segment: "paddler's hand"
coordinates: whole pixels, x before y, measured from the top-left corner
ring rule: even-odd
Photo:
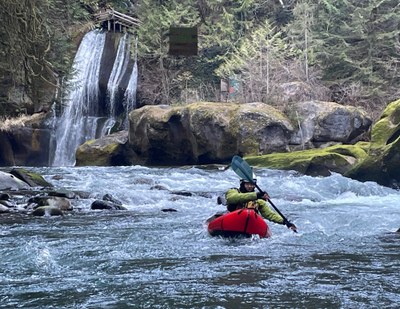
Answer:
[[[282,223],[284,224],[290,229],[297,233],[297,228],[294,224],[289,221],[288,222],[287,220]]]
[[[268,194],[268,193],[261,191],[259,192],[257,192],[257,199],[262,199],[266,201],[270,199],[269,195]]]

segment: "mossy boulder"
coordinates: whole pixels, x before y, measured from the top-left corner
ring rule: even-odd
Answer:
[[[124,158],[123,154],[124,149],[123,145],[127,142],[128,136],[128,131],[121,131],[116,133],[111,134],[99,139],[94,140],[90,140],[86,142],[79,147],[76,152],[76,166],[105,166],[126,165],[127,163]]]
[[[266,104],[260,103],[249,103],[243,104],[229,103],[202,102],[181,106],[168,106],[164,105],[152,106],[145,106],[130,113],[129,146],[141,159],[140,164],[171,165],[198,164],[204,164],[224,162],[230,160],[233,154],[262,154],[277,151],[283,152],[288,150],[288,145],[293,128],[289,120],[278,110]]]
[[[400,99],[389,104],[382,114],[380,118],[373,126],[371,132],[371,142],[367,157],[350,171],[345,174],[347,176],[362,181],[374,181],[382,185],[392,187],[398,188],[400,183]]]
[[[53,185],[45,180],[42,175],[39,174],[22,168],[13,168],[10,173],[11,174],[20,179],[28,184],[32,187],[45,187],[49,188],[54,186]]]
[[[292,152],[290,153],[277,153],[258,156],[252,156],[246,157],[246,161],[253,166],[265,167],[273,169],[290,170],[294,170],[306,175],[317,176],[327,176],[334,172],[343,174],[348,171],[354,166],[365,159],[367,155],[365,148],[367,143],[360,143],[355,145],[337,145],[321,149],[316,149]]]

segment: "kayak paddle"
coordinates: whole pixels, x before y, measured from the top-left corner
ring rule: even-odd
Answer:
[[[232,161],[231,166],[234,171],[241,179],[245,179],[249,182],[255,185],[256,188],[261,192],[266,193],[266,192],[260,189],[260,188],[254,180],[253,177],[253,171],[249,164],[239,156],[235,155],[232,159]],[[273,203],[269,198],[268,201],[282,218],[283,218],[285,226],[286,225],[289,229],[292,225],[292,223],[286,219],[286,218]],[[297,230],[293,230],[293,231],[297,233]]]

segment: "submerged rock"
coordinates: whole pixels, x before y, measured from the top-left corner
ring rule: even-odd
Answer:
[[[98,200],[94,201],[91,205],[91,209],[94,210],[128,210],[121,204],[123,203],[116,199],[110,194],[105,194],[102,199],[103,200]]]
[[[91,209],[94,210],[128,210],[123,206],[109,201],[99,200],[95,200],[91,205]]]
[[[116,199],[110,194],[105,194],[102,199],[104,200],[102,201],[108,201],[120,206],[122,205],[122,202]]]
[[[40,206],[33,210],[31,214],[34,216],[63,216],[63,212],[58,207],[50,206]]]
[[[0,204],[0,213],[6,213],[10,212],[10,208],[6,206],[1,203]]]
[[[164,208],[160,210],[163,212],[177,212],[177,210],[172,208]]]
[[[37,205],[38,206],[50,206],[55,207],[61,210],[68,211],[74,210],[70,202],[67,198],[62,197],[50,196],[36,196],[31,198],[28,201],[28,203],[33,203]],[[35,206],[32,207],[35,208]]]

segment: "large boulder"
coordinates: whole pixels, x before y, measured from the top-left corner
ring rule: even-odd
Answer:
[[[382,114],[380,118],[371,129],[371,144],[366,158],[346,174],[346,176],[362,181],[374,181],[382,185],[391,187],[400,188],[400,99],[389,104]]]
[[[352,144],[362,139],[364,134],[368,131],[372,123],[372,119],[362,109],[351,106],[344,106],[333,102],[315,101],[299,102],[293,105],[295,114],[294,117],[297,118],[297,123],[300,128],[292,137],[291,143],[295,145],[307,145],[307,148],[312,147],[318,147],[322,144],[329,142]]]
[[[116,133],[111,134],[99,139],[94,140],[90,140],[86,142],[79,147],[76,152],[76,166],[108,166],[127,165],[128,163],[125,158],[123,145],[127,142],[128,138],[128,131],[121,131]]]
[[[288,150],[288,146],[293,128],[288,118],[276,109],[266,104],[260,103],[248,103],[244,104],[228,103],[214,103],[203,102],[180,106],[168,106],[164,105],[152,106],[145,106],[130,113],[129,146],[138,156],[141,160],[140,164],[174,165],[191,164],[202,164],[224,162],[230,160],[233,154],[261,154],[279,151],[284,152]]]

